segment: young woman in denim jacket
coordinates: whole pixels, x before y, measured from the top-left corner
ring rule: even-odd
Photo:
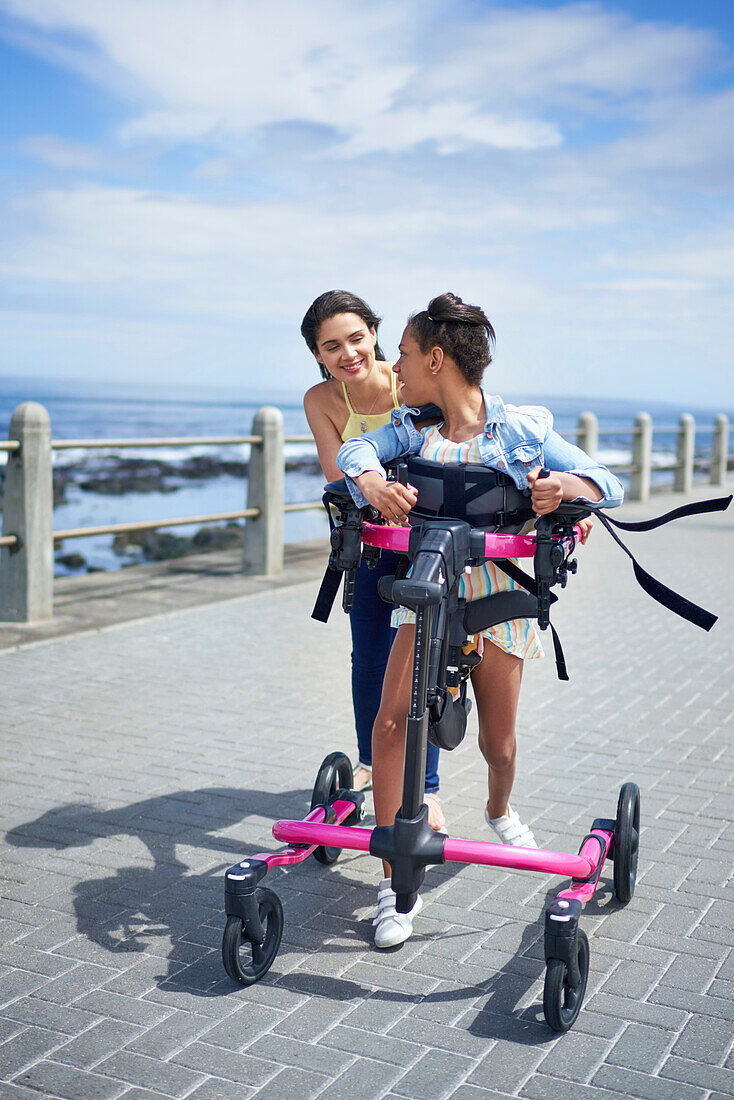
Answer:
[[[337,454],[337,465],[346,475],[355,502],[375,506],[389,523],[403,524],[418,498],[414,487],[387,481],[382,463],[408,453],[443,461],[479,462],[507,473],[519,488],[531,487],[533,509],[538,515],[553,511],[563,500],[586,499],[613,507],[622,503],[623,489],[615,476],[553,431],[551,412],[540,406],[514,407],[479,386],[494,342],[494,330],[480,308],[466,305],[452,294],[442,294],[409,320],[400,344],[400,357],[393,368],[402,383],[403,406],[392,414],[391,422],[377,431],[345,442]],[[515,723],[524,659],[543,655],[535,623],[527,618],[484,631],[483,658],[471,673],[479,721],[479,745],[488,767],[488,797],[484,817],[503,843],[536,847],[534,836],[508,803],[514,781],[516,750]],[[399,627],[388,661],[380,705],[373,731],[373,785],[377,825],[391,825],[401,801],[406,721],[409,706],[414,630],[411,613],[401,607],[392,614]],[[422,906],[420,896],[411,914],[398,914],[388,877],[379,885],[375,938],[377,947],[390,947],[410,937],[413,918]],[[516,585],[490,562],[461,580],[468,600]],[[432,401],[444,412],[444,423],[419,430],[414,423],[416,406]],[[548,478],[538,478],[544,466],[552,471]]]
[[[392,412],[400,407],[397,378],[379,346],[377,332],[381,320],[360,297],[341,289],[322,293],[306,311],[300,331],[319,365],[323,381],[310,388],[304,396],[304,409],[317,446],[319,460],[327,482],[341,477],[335,457],[343,441],[388,424]],[[387,659],[396,632],[390,625],[391,608],[378,597],[377,586],[381,576],[395,572],[394,556],[386,553],[371,571],[363,564],[357,571],[354,603],[350,618],[352,641],[352,694],[359,756],[354,775],[354,786],[358,791],[372,786],[372,731],[378,708]],[[425,784],[430,823],[435,830],[445,827],[445,821],[438,797],[439,782],[438,771],[439,750],[431,745],[427,754]]]

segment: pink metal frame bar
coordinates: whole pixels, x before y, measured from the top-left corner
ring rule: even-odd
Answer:
[[[535,552],[535,536],[497,533],[485,533],[485,553],[489,559],[532,557]],[[362,539],[364,544],[401,553],[408,552],[411,527],[396,527],[364,523]],[[577,537],[581,534],[580,528],[574,527]]]
[[[585,840],[578,855],[550,850],[514,847],[490,842],[467,841],[449,838],[444,842],[445,861],[541,872],[570,877],[573,881],[569,887],[558,894],[558,898],[577,899],[583,904],[593,896],[603,864],[607,857],[613,836],[612,831],[596,828]],[[336,801],[332,808],[338,821],[334,824],[324,824],[325,811],[320,806],[303,820],[282,820],[275,823],[272,830],[275,838],[290,845],[283,852],[259,854],[253,858],[267,862],[269,867],[296,864],[305,860],[318,845],[369,853],[372,830],[341,825],[354,809],[352,801]]]

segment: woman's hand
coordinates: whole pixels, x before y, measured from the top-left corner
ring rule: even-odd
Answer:
[[[418,494],[416,489],[412,486],[393,481],[386,481],[381,475],[374,471],[368,471],[354,479],[363,494],[370,504],[379,511],[387,522],[399,526],[403,525],[409,513],[416,504]]]
[[[549,476],[541,478],[542,467],[538,466],[529,471],[526,476],[531,492],[532,507],[536,514],[543,515],[555,511],[563,501],[564,497],[562,480],[558,472],[551,471]]]

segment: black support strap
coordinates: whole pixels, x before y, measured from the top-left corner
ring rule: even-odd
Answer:
[[[524,591],[511,590],[480,599],[467,605],[464,618],[464,622],[467,632],[471,634],[511,618],[536,618],[538,613],[537,594],[537,585],[535,579],[507,559],[494,560],[494,564],[515,581]],[[569,677],[561,642],[553,624],[549,622],[554,648],[554,653],[558,679],[562,681],[568,681]],[[557,602],[558,597],[551,592],[550,597],[551,604]],[[495,613],[503,616],[495,618]]]
[[[590,511],[597,516],[614,540],[623,550],[632,561],[635,577],[640,585],[651,597],[674,613],[704,630],[709,631],[717,620],[716,616],[664,585],[641,567],[632,553],[612,528],[614,527],[631,532],[643,532],[655,529],[675,520],[689,516],[724,511],[731,505],[732,495],[703,501],[688,503],[650,520],[633,522],[616,520],[597,507],[591,506]]]
[[[343,571],[334,569],[329,566],[326,570],[321,584],[311,616],[315,620],[326,623],[328,619],[339,590],[342,578],[344,575]]]
[[[641,567],[632,553],[612,528],[606,515],[599,512],[596,514],[614,540],[632,561],[635,577],[642,588],[655,600],[676,614],[704,630],[709,632],[719,617],[714,615],[663,584]]]

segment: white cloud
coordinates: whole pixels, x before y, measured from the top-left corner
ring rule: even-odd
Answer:
[[[499,369],[548,391],[555,383],[577,389],[580,357],[602,364],[617,390],[637,375],[614,369],[619,344],[659,346],[659,367],[646,360],[651,388],[657,368],[664,387],[679,348],[682,364],[694,344],[722,363],[725,301],[734,277],[730,203],[734,93],[726,84],[723,47],[711,31],[630,17],[596,2],[544,6],[379,0],[116,0],[0,0],[13,40],[115,94],[127,115],[122,125],[96,145],[45,134],[26,138],[21,149],[49,168],[70,173],[69,187],[41,174],[5,204],[0,240],[0,271],[24,308],[104,316],[129,349],[140,326],[140,361],[150,361],[144,333],[156,325],[152,347],[162,348],[166,323],[177,350],[176,324],[199,327],[221,351],[221,332],[266,324],[274,358],[292,348],[293,325],[312,296],[332,284],[361,291],[389,316],[389,337],[394,343],[405,315],[446,287],[486,305],[501,332]],[[155,172],[146,172],[152,149],[160,156]],[[89,182],[102,170],[113,185]],[[705,212],[702,197],[717,199]]]
[[[119,0],[113,5],[93,0],[2,0],[3,7],[36,32],[36,48],[95,79],[106,79],[118,90],[125,85],[144,108],[122,128],[123,139],[191,140],[233,143],[255,128],[296,120],[337,130],[346,154],[405,149],[433,140],[444,153],[460,151],[473,144],[511,150],[556,146],[562,141],[559,125],[547,117],[550,108],[560,106],[575,111],[617,109],[631,97],[680,89],[717,53],[710,33],[638,21],[584,2],[554,9],[493,7],[480,13],[406,0],[398,4],[380,0],[322,0],[317,6],[289,0]]]

